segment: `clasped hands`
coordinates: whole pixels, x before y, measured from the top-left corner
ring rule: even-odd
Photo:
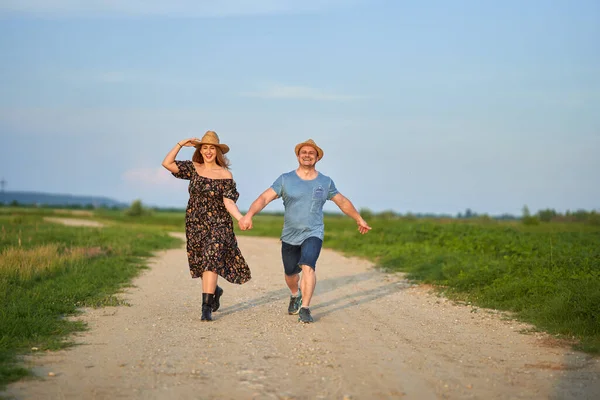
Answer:
[[[238,220],[238,224],[239,228],[243,231],[252,229],[253,225],[252,224],[252,218],[246,215],[247,216],[244,216]]]

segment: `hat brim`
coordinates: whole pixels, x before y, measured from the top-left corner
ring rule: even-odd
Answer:
[[[224,144],[218,144],[203,142],[197,142],[195,145],[195,147],[199,148],[203,145],[211,145],[220,148],[223,154],[226,154],[230,149],[228,145]]]
[[[320,147],[313,143],[307,142],[304,142],[297,144],[295,148],[295,153],[298,157],[300,149],[304,146],[309,146],[315,148],[317,152],[317,159],[318,161],[322,159],[323,155],[323,151]]]

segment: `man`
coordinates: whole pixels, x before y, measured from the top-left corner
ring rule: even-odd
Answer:
[[[285,274],[285,281],[291,292],[288,314],[299,314],[299,322],[308,323],[313,322],[309,307],[316,284],[316,262],[320,253],[324,236],[323,207],[327,199],[331,200],[347,215],[356,220],[360,234],[366,234],[371,228],[364,220],[349,199],[338,192],[332,179],[318,172],[315,167],[317,162],[323,158],[323,151],[313,140],[310,139],[295,146],[295,151],[299,165],[297,169],[279,176],[272,185],[255,200],[246,214],[238,223],[241,230],[252,229],[252,217],[259,212],[274,199],[282,197],[284,205],[284,224],[281,237],[282,245],[282,258]],[[300,281],[300,272],[303,273]]]

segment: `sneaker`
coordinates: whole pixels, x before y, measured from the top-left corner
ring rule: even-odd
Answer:
[[[310,309],[305,307],[301,307],[299,311],[299,316],[298,320],[299,322],[308,323],[312,323],[313,319],[310,312]]]
[[[297,297],[291,296],[290,295],[290,300],[288,308],[288,314],[293,315],[298,314],[300,308],[302,303],[302,295],[300,290],[299,289]]]

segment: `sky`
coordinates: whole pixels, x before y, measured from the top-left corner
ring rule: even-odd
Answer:
[[[86,0],[0,0],[0,177],[6,181],[5,190],[103,196],[127,203],[139,199],[148,206],[184,208],[188,199],[187,182],[175,178],[160,165],[165,155],[178,141],[214,130],[232,150],[227,154],[240,195],[238,205],[242,211],[281,174],[297,168],[294,145],[311,138],[325,151],[316,169],[333,179],[338,189],[358,208],[378,212],[456,214],[468,208],[477,213],[520,215],[524,204],[533,212],[544,208],[600,210],[600,3],[596,0],[455,0],[319,0],[169,0]],[[177,159],[191,159],[193,149],[181,150]],[[284,208],[278,199],[264,210],[278,211]],[[338,210],[332,202],[324,209]]]

